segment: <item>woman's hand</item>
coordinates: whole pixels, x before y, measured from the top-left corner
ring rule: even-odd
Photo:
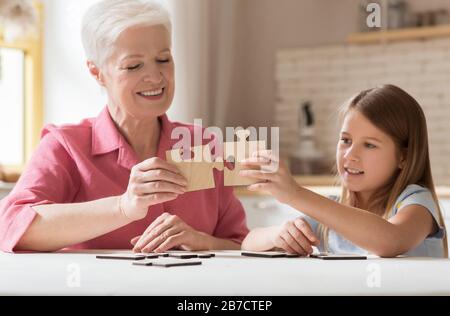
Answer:
[[[248,167],[260,167],[262,170],[241,170],[240,175],[260,180],[260,182],[248,186],[248,189],[252,191],[263,191],[269,193],[283,203],[289,204],[298,192],[299,186],[295,181],[286,166],[275,157],[270,150],[255,152],[251,158],[246,159],[242,163],[243,168]]]
[[[193,250],[208,250],[207,241],[210,236],[204,233],[195,230],[178,217],[178,216],[167,213],[163,213],[149,226],[141,236],[134,237],[131,241],[131,244],[134,245],[133,251],[146,253],[151,252],[163,252],[173,248],[180,248],[183,250],[195,251]]]
[[[134,221],[144,218],[147,214],[149,206],[176,199],[181,194],[185,193],[187,182],[176,167],[157,157],[153,157],[142,162],[134,166],[131,171],[129,182],[126,192],[119,197],[119,207],[122,213],[128,218]]]
[[[280,248],[290,253],[296,253],[302,255],[307,255],[313,252],[312,246],[318,246],[320,243],[319,239],[316,237],[312,229],[308,223],[304,218],[300,217],[279,226],[274,226],[272,231],[269,237],[274,248]]]

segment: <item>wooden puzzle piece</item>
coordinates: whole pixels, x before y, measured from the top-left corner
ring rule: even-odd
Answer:
[[[190,148],[190,154],[185,153],[182,148],[170,150],[166,152],[166,160],[176,165],[182,174],[188,181],[187,190],[188,192],[213,188],[215,187],[213,169],[217,169],[224,172],[224,186],[230,186],[249,185],[258,182],[258,180],[240,176],[239,171],[243,169],[241,161],[249,157],[256,151],[262,150],[266,148],[266,141],[247,141],[250,134],[250,130],[239,130],[235,133],[238,139],[238,142],[225,142],[223,152],[225,158],[219,158],[213,161],[209,145],[195,146]]]
[[[239,141],[235,142],[224,142],[224,155],[226,163],[224,165],[224,186],[236,186],[253,184],[258,182],[258,180],[240,176],[239,173],[243,168],[241,162],[243,160],[251,157],[254,152],[266,149],[266,141],[248,141],[247,139],[250,134],[250,130],[240,130],[235,132]],[[230,163],[232,160],[232,168],[230,168]]]
[[[211,160],[211,155],[208,145],[191,147],[192,154],[190,159],[183,160],[184,153],[181,148],[172,150],[166,152],[166,160],[176,165],[182,174],[186,179],[188,183],[186,188],[188,192],[206,189],[214,188],[215,186],[213,171],[215,165]]]

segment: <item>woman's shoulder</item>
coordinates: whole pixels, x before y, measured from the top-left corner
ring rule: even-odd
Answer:
[[[45,125],[41,132],[41,142],[44,142],[58,144],[65,148],[70,147],[74,144],[78,144],[78,146],[89,146],[91,142],[92,129],[93,123],[95,119],[91,118],[86,118],[78,123],[55,125],[57,124],[49,124]]]

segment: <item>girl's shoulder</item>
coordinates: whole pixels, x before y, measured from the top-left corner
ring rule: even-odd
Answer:
[[[435,202],[431,191],[427,188],[417,184],[410,184],[404,189],[398,197],[394,206],[395,209],[398,210],[403,207],[410,204],[420,204],[427,203],[423,206],[431,206],[431,208],[435,208]]]
[[[391,215],[393,216],[404,208],[409,205],[419,205],[425,208],[432,216],[437,225],[438,229],[434,234],[427,237],[427,239],[432,238],[440,239],[444,238],[445,234],[445,228],[441,220],[439,202],[435,200],[435,199],[432,193],[428,188],[416,184],[412,184],[407,186],[398,198],[394,206],[393,207]]]

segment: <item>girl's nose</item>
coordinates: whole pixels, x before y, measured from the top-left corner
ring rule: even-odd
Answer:
[[[356,151],[356,150],[353,146],[349,148],[348,149],[344,154],[344,158],[351,161],[359,161],[359,156]]]

